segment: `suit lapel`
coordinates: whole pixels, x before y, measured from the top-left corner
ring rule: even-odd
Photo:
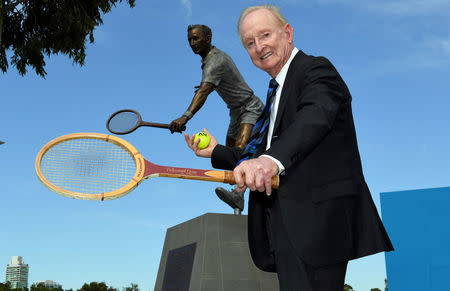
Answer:
[[[274,126],[273,134],[274,136],[278,136],[279,128],[281,120],[281,118],[284,114],[285,108],[286,110],[287,101],[292,85],[294,81],[293,80],[292,75],[295,70],[294,69],[297,65],[295,64],[299,63],[304,54],[303,52],[299,50],[292,61],[288,69],[285,80],[283,86],[279,102],[277,114]]]

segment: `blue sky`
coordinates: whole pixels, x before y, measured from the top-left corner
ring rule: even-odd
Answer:
[[[133,10],[122,3],[104,18],[104,24],[95,31],[95,44],[88,44],[86,63],[83,67],[76,66],[65,56],[52,56],[46,60],[48,76],[44,80],[31,71],[23,78],[12,68],[5,74],[0,75],[0,139],[6,142],[0,149],[0,219],[2,223],[0,238],[0,281],[4,281],[5,268],[13,255],[21,255],[30,267],[29,283],[52,279],[66,288],[80,288],[84,282],[101,281],[118,288],[137,282],[144,291],[153,290],[167,228],[209,212],[233,213],[214,193],[214,188],[222,184],[164,178],[147,179],[134,191],[120,199],[104,202],[80,201],[58,196],[41,185],[34,173],[35,157],[41,147],[56,136],[76,132],[93,132],[106,133],[105,122],[110,114],[124,107],[139,110],[146,121],[168,122],[184,113],[201,78],[200,57],[193,54],[187,43],[186,28],[188,24],[207,24],[213,29],[213,44],[230,54],[248,83],[258,96],[264,96],[269,78],[267,74],[255,68],[239,42],[235,26],[242,8],[262,3],[258,1],[202,1],[198,0],[150,1],[137,0]],[[346,82],[353,96],[353,109],[364,173],[375,202],[379,209],[379,192],[449,186],[450,137],[447,133],[450,123],[449,111],[450,77],[450,0],[358,0],[285,0],[276,2],[294,29],[294,44],[308,54],[326,56],[332,61]],[[196,158],[186,146],[182,135],[155,128],[142,128],[125,137],[150,161],[163,165],[211,169],[208,159]],[[384,253],[350,262],[345,280],[357,290],[384,287],[385,270]],[[222,100],[214,92],[188,125],[188,133],[195,133],[205,127],[223,143],[228,122],[228,112]]]

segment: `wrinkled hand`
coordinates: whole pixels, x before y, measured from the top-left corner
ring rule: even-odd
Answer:
[[[171,133],[177,132],[181,132],[180,133],[184,130],[184,127],[188,121],[188,119],[187,117],[183,115],[177,119],[173,120],[169,126]]]
[[[271,195],[272,191],[271,180],[272,182],[272,177],[278,174],[278,165],[274,161],[267,157],[260,157],[244,161],[232,171],[236,182],[237,188],[235,189],[239,192],[244,192],[247,187],[252,191],[266,192],[267,195]]]
[[[198,144],[200,141],[200,139],[194,142],[195,137],[195,133],[190,137],[186,132],[185,135],[185,139],[188,146],[188,147],[192,149],[197,156],[201,157],[210,158],[215,147],[218,143],[214,136],[213,136],[205,129],[202,131],[209,135],[210,139],[210,142],[207,148],[201,149],[198,148]]]

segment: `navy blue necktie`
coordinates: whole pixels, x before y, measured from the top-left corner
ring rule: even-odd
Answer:
[[[273,104],[273,100],[276,94],[276,90],[278,86],[278,84],[275,79],[271,79],[269,85],[266,102],[265,106],[261,114],[255,124],[251,134],[250,141],[244,150],[238,163],[239,164],[243,161],[248,159],[255,154],[258,146],[263,142],[264,138],[267,138],[268,127],[270,120],[270,112]]]

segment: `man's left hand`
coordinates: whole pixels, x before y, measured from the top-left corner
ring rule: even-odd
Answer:
[[[245,191],[247,187],[252,191],[266,192],[267,195],[271,195],[272,191],[271,181],[273,176],[277,175],[278,171],[278,165],[271,159],[267,157],[262,156],[257,158],[244,161],[238,166],[233,170],[234,177],[236,181],[237,188],[235,189],[239,192]]]
[[[198,146],[200,139],[195,140],[195,134],[194,134],[190,137],[186,132],[185,135],[185,140],[189,148],[191,148],[197,156],[202,157],[210,158],[214,149],[218,143],[215,137],[210,134],[205,128],[203,132],[210,136],[210,141],[209,145],[205,148],[203,149],[199,149]]]

